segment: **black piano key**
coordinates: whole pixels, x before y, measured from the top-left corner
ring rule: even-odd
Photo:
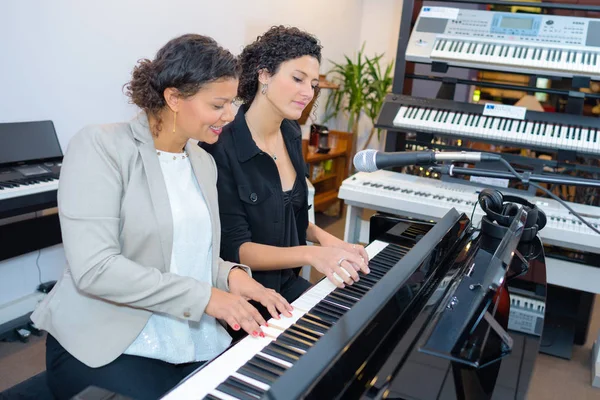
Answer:
[[[355,303],[356,302],[351,302],[346,299],[341,298],[330,293],[329,295],[324,298],[324,300],[329,300],[338,304],[340,304],[349,308],[352,308]]]
[[[277,341],[278,343],[282,343],[287,344],[292,347],[294,347],[300,349],[304,351],[308,351],[309,350],[311,346],[306,343],[288,335],[287,335],[282,334],[278,336]]]
[[[302,317],[310,322],[314,323],[323,327],[324,328],[329,329],[333,325],[331,322],[324,320],[318,316],[312,314],[310,311],[307,313]]]
[[[380,254],[380,257],[377,258],[372,261],[379,262],[385,262],[394,265],[398,260],[396,256],[395,258],[393,254]]]
[[[204,399],[211,400],[223,400],[211,394],[207,394],[204,398]]]
[[[296,359],[296,360],[300,357],[305,353],[303,350],[295,348],[284,343],[282,343],[275,341],[276,342],[272,342],[266,347],[268,347],[276,351],[279,351],[287,354],[291,357]]]
[[[362,298],[362,296],[370,290],[370,288],[362,286],[357,286],[355,282],[353,285],[347,285],[346,284],[344,288],[337,288],[340,290],[345,289],[343,290],[348,290],[354,293]],[[358,273],[361,278],[367,275],[360,272]],[[375,272],[373,271],[375,270],[371,269],[371,273]]]
[[[273,369],[274,373],[276,370],[277,372],[282,374],[286,371],[288,370],[288,366],[284,365],[281,363],[271,359],[263,354],[259,353],[255,354],[253,358],[254,362],[263,363]],[[298,354],[299,357],[302,353],[298,352],[299,353],[291,353],[294,354]]]
[[[350,309],[352,307],[341,303],[332,298],[328,296],[327,296],[321,300],[319,304],[327,305],[333,307],[337,309],[343,310],[344,313]]]
[[[296,323],[296,325],[300,326],[306,328],[304,329],[312,330],[321,334],[325,334],[328,330],[328,329],[310,322],[310,321],[300,318]]]
[[[341,291],[342,293],[346,293],[350,296],[353,296],[358,298],[362,298],[368,291],[368,290],[361,288],[356,287],[354,285],[348,286],[341,288],[335,289]]]
[[[358,271],[358,274],[361,279],[365,276],[369,276],[373,277],[377,279],[381,279],[385,274],[385,273],[386,272],[375,269],[370,269],[370,270],[369,274],[365,274],[361,272],[363,271]]]
[[[253,366],[245,365],[239,368],[237,372],[243,375],[251,378],[266,384],[271,385],[277,378],[276,374],[271,374],[267,372]]]
[[[273,361],[260,355],[261,354],[255,354],[247,363],[248,365],[252,365],[258,368],[260,368],[271,373],[275,375],[280,376],[287,370]],[[260,351],[264,351],[264,349]],[[273,356],[277,358],[279,357]]]
[[[281,360],[286,361],[292,364],[296,362],[301,357],[293,355],[294,353],[287,351],[283,348],[283,345],[289,346],[279,340],[270,344],[276,344],[279,346],[272,346],[270,345],[261,350],[264,353]],[[294,350],[296,349],[291,349]]]
[[[307,338],[311,338],[316,341],[320,339],[323,335],[323,334],[317,331],[309,329],[305,327],[298,324],[294,324],[287,330],[299,333],[300,333],[307,336]]]
[[[383,258],[376,258],[378,259],[373,259],[369,261],[369,267],[373,266],[377,269],[383,270],[386,272],[389,270],[391,261]]]
[[[339,320],[340,316],[333,314],[330,313],[326,310],[323,311],[322,309],[313,308],[312,313],[317,316],[323,319],[324,320],[328,321],[332,324],[336,323]]]
[[[354,284],[349,286],[352,286],[358,284],[370,285],[370,287],[372,287],[380,281],[380,278],[379,278],[374,275],[364,275],[358,282],[352,283]]]
[[[307,350],[314,345],[318,339],[315,339],[311,337],[307,337],[307,336],[299,332],[295,331],[291,329],[288,329],[277,338],[289,338],[294,340],[297,342],[307,346],[307,348],[302,349]]]
[[[291,352],[283,350],[280,345],[278,348],[270,345],[260,350],[264,353],[274,357],[293,364],[297,361],[299,357],[295,356]]]
[[[234,376],[230,376],[224,383],[226,383],[234,387],[236,387],[251,395],[256,396],[261,396],[266,392],[262,389],[257,387]]]
[[[250,395],[235,387],[224,382],[219,384],[216,389],[223,393],[227,394],[241,400],[254,400],[259,399],[259,397]]]
[[[312,309],[320,312],[327,313],[333,317],[341,318],[341,316],[343,316],[347,310],[329,303],[324,302],[320,302]]]
[[[366,291],[369,291],[374,285],[373,283],[364,281],[365,280],[361,280],[361,281],[353,283],[352,285],[348,285],[345,287],[354,287],[362,289]]]

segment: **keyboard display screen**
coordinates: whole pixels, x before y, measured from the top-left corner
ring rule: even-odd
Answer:
[[[502,28],[515,29],[522,29],[527,30],[532,29],[534,20],[530,18],[520,18],[502,17],[500,25]]]

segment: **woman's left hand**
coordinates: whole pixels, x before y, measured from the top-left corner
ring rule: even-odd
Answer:
[[[356,244],[351,244],[341,240],[336,237],[332,235],[328,235],[328,236],[320,241],[320,245],[326,247],[333,247],[342,249],[348,252],[356,254],[362,258],[367,266],[369,262],[369,258],[365,249],[362,245]]]
[[[274,318],[279,319],[279,315],[282,314],[288,317],[292,316],[291,312],[294,308],[281,295],[272,289],[268,289],[252,278],[242,269],[237,268],[232,270],[229,275],[229,284],[230,292],[241,296],[249,300],[253,300],[265,306],[269,312]]]

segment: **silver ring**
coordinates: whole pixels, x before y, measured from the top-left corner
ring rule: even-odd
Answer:
[[[337,265],[340,266],[341,266],[342,262],[343,262],[347,259],[344,258],[342,258],[338,261]]]

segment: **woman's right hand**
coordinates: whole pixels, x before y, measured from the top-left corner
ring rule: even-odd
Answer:
[[[211,297],[205,310],[206,314],[218,319],[224,320],[232,329],[236,330],[242,329],[252,336],[256,337],[260,336],[264,338],[264,334],[259,326],[267,324],[257,309],[241,296],[232,294],[212,287]]]
[[[335,285],[342,288],[345,284],[349,285],[360,280],[357,271],[361,271],[367,275],[370,271],[363,258],[358,255],[339,248],[315,246],[308,246],[309,258],[309,264],[325,275]],[[341,278],[343,282],[336,278]]]

